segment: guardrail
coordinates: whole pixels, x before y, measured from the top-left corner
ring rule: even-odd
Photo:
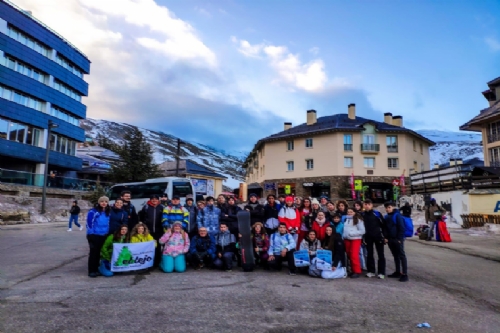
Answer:
[[[462,214],[464,215],[460,215],[462,219],[463,223],[461,227],[467,229],[473,227],[483,227],[486,223],[495,224],[500,224],[500,215],[493,215],[473,214]]]
[[[434,181],[421,181],[416,184],[412,182],[410,186],[412,194],[434,193],[438,192],[460,190],[483,189],[496,189],[500,188],[500,176],[469,176],[467,177],[460,177],[449,179],[440,179],[438,178]]]
[[[58,176],[52,174],[47,176],[47,188],[56,188],[77,191],[94,191],[98,185],[102,186],[105,188],[111,187],[112,183],[83,179]],[[43,187],[44,175],[40,174],[18,171],[12,170],[0,169],[0,183],[13,184]]]

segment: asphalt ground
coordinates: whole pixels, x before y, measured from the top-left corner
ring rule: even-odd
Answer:
[[[87,258],[88,248],[84,231],[66,232],[66,224],[4,226],[0,232],[0,332],[274,332],[468,332],[500,332],[500,262],[414,241],[406,242],[410,281],[406,283],[391,279],[382,280],[365,278],[328,281],[303,275],[288,276],[286,268],[281,272],[255,271],[246,274],[236,269],[231,272],[206,270],[167,274],[157,270],[146,274],[125,274],[107,278],[101,277],[94,279],[87,277]],[[393,272],[392,257],[386,247],[387,273]],[[429,329],[416,328],[417,323],[427,322],[433,327]]]

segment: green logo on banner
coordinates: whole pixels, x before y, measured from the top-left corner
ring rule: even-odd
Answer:
[[[128,263],[133,263],[132,258],[132,254],[127,246],[124,246],[120,252],[117,260],[114,265],[117,266],[127,266],[130,264]]]

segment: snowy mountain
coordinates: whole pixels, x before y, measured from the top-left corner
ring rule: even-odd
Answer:
[[[465,164],[469,160],[476,158],[482,161],[484,160],[483,147],[481,142],[482,138],[481,133],[471,132],[450,132],[435,130],[416,130],[417,133],[437,143],[436,145],[430,148],[431,167],[436,163],[443,164],[454,158],[462,158]]]
[[[244,181],[244,171],[242,167],[243,162],[246,157],[246,153],[228,152],[204,145],[199,143],[190,142],[180,139],[184,142],[181,146],[181,159],[189,159],[229,178],[222,184],[226,187],[232,189],[239,187],[239,183]],[[177,146],[177,137],[161,132],[140,128],[143,134],[152,147],[155,162],[159,164],[165,161],[171,161],[175,160],[175,154]],[[122,142],[125,133],[127,129],[134,126],[124,123],[120,123],[103,120],[97,120],[89,118],[80,122],[80,126],[84,129],[87,137],[97,138],[98,134],[102,135],[116,143]]]

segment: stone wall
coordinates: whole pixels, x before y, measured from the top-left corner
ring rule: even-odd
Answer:
[[[42,197],[43,187],[21,185],[17,184],[3,183],[0,182],[0,194],[16,196],[29,197]],[[78,191],[63,189],[47,187],[46,194],[47,192],[47,198],[66,198],[79,200],[80,199],[88,197],[91,193],[84,191]]]

